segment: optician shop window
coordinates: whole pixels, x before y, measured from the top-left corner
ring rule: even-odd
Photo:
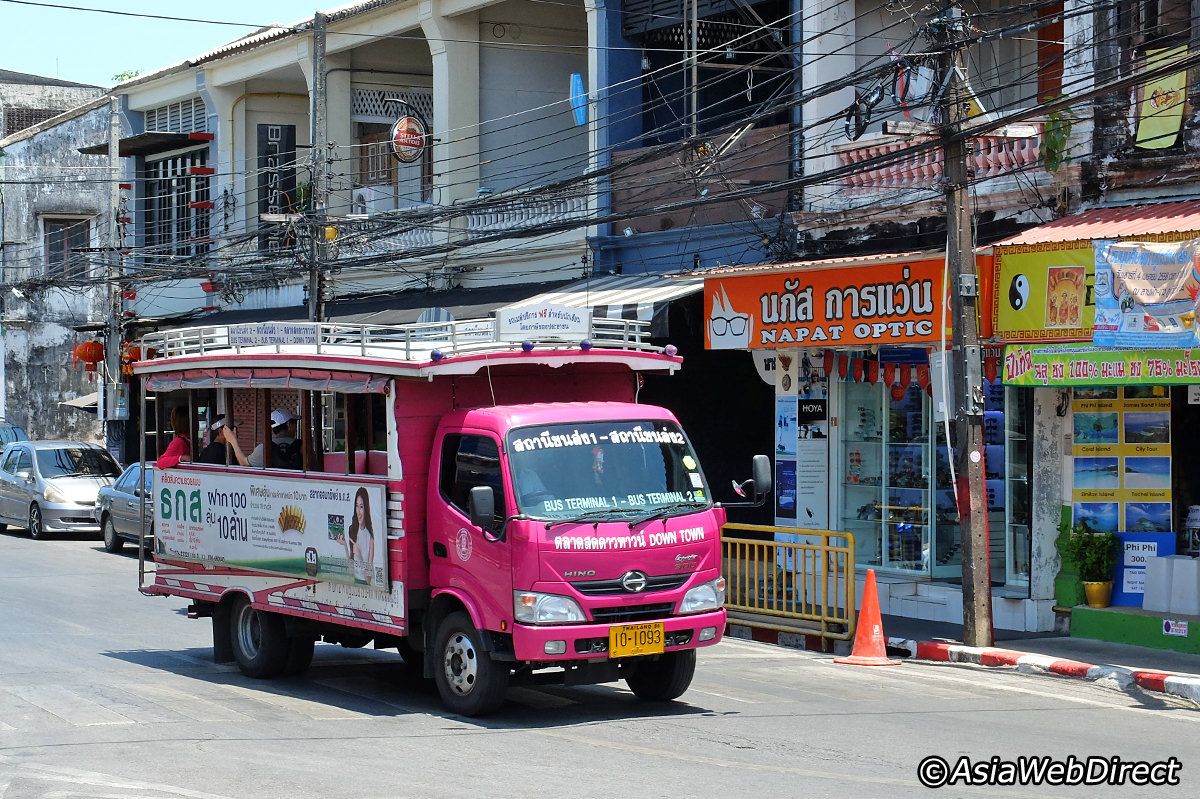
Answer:
[[[841,528],[855,534],[857,564],[887,570],[924,575],[953,582],[962,579],[962,530],[959,524],[952,471],[944,424],[933,420],[931,394],[914,379],[888,386],[882,379],[877,383],[845,381],[841,386],[840,458]],[[991,568],[993,583],[1027,584],[1029,572],[1029,449],[1026,433],[1029,415],[1029,393],[1003,387],[998,380],[986,383],[985,443]]]

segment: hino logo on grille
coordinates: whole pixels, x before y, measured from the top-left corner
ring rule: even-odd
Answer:
[[[620,581],[623,588],[628,592],[635,593],[644,591],[648,583],[647,575],[639,571],[630,571],[623,575]]]
[[[594,577],[596,573],[595,570],[575,570],[571,571],[563,571],[563,578],[575,578]]]

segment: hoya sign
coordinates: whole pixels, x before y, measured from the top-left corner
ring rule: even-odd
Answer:
[[[566,340],[577,341],[588,338],[591,334],[591,310],[550,303],[535,305],[511,307],[497,311],[497,339],[505,341],[543,340]]]

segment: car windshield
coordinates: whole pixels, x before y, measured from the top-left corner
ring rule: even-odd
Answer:
[[[36,454],[39,473],[45,478],[72,476],[96,476],[115,477],[120,474],[120,468],[108,453],[98,449],[86,447],[63,447],[51,449],[39,449]]]
[[[695,455],[682,431],[672,422],[640,420],[540,426],[511,431],[508,436],[509,463],[519,511],[527,516],[553,520],[574,520],[635,519],[654,512],[673,516],[710,506],[709,494]]]

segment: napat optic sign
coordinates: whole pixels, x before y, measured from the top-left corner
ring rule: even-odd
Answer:
[[[868,263],[855,266],[712,278],[705,280],[705,345],[707,349],[749,349],[794,346],[859,346],[933,343],[940,339],[943,317],[942,276],[945,263],[940,258],[907,262]]]
[[[543,304],[505,308],[497,312],[496,329],[497,339],[505,341],[522,341],[528,339],[583,340],[591,335],[591,310],[550,303]]]

